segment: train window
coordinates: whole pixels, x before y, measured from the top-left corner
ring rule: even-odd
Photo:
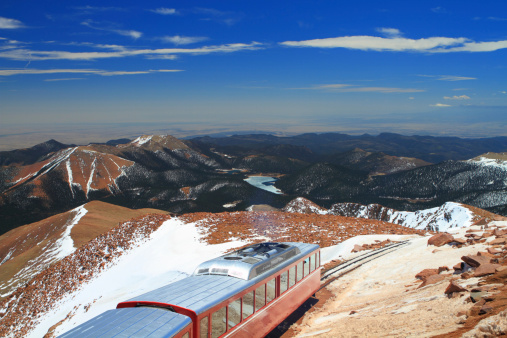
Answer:
[[[305,259],[303,263],[304,269],[304,276],[307,276],[309,274],[310,270],[310,257],[309,257]]]
[[[266,286],[265,284],[260,286],[255,290],[255,305],[256,311],[262,308],[265,304],[266,298],[266,294],[265,289],[266,291]]]
[[[316,265],[317,268],[320,267],[320,251],[317,253],[316,254],[317,258]]]
[[[267,283],[267,289],[266,294],[267,292],[267,296],[266,298],[268,303],[272,301],[276,298],[276,279],[274,278]]]
[[[280,294],[284,293],[287,290],[288,286],[288,271],[284,271],[280,276]]]
[[[310,271],[314,271],[315,269],[315,255],[311,255],[313,256],[310,256]]]
[[[243,304],[242,308],[243,314],[243,319],[245,319],[249,316],[253,314],[254,310],[254,293],[252,292],[250,292],[243,297]]]
[[[294,265],[289,271],[289,288],[296,284],[296,268]]]
[[[219,310],[213,313],[212,316],[212,338],[217,338],[226,332],[226,307],[224,307]]]
[[[189,338],[189,333],[188,332],[186,333],[181,337],[184,338]]]
[[[297,265],[297,282],[299,282],[303,277],[303,262],[299,262]]]
[[[200,324],[200,338],[208,338],[208,317],[205,317],[201,319]]]
[[[228,325],[229,329],[230,329],[236,325],[241,321],[241,299],[238,299],[228,305]]]

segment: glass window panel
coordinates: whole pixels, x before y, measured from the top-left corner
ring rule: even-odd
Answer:
[[[265,285],[266,284],[262,285],[255,290],[255,305],[256,311],[262,308],[265,304],[266,295],[265,290]]]
[[[235,326],[240,322],[241,318],[241,299],[238,299],[228,305],[228,325],[229,329],[230,329]]]
[[[268,303],[275,299],[276,297],[276,279],[274,278],[267,283],[267,301]]]
[[[254,306],[254,293],[252,292],[250,292],[243,297],[243,307],[242,305],[243,313],[243,319],[245,319],[249,316],[253,314]]]
[[[296,268],[294,265],[289,271],[289,288],[296,284]]]
[[[309,267],[310,269],[310,258],[308,258],[310,257],[306,258],[303,265],[304,267],[304,276],[306,276],[309,274],[310,270]]]
[[[200,324],[200,338],[208,338],[208,317],[205,317],[201,319]]]
[[[299,282],[303,277],[303,262],[299,262],[297,265],[297,282]]]
[[[212,316],[212,338],[217,338],[226,332],[226,307],[224,307],[219,310],[213,313]]]
[[[288,281],[288,271],[286,271],[282,273],[280,277],[280,294],[284,293],[287,289]]]
[[[189,333],[188,332],[186,333],[181,337],[184,338],[189,338]]]
[[[311,255],[313,256],[310,256],[310,271],[314,271],[315,269],[315,255]]]
[[[317,260],[316,264],[317,262],[316,266],[317,268],[320,267],[320,251],[316,254],[317,256]]]

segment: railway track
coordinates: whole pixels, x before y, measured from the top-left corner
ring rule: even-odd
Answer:
[[[320,290],[342,276],[358,268],[364,264],[385,255],[400,249],[402,247],[409,245],[409,240],[393,243],[380,249],[377,249],[366,253],[352,259],[344,262],[335,267],[328,270],[322,275],[321,280],[321,285]]]

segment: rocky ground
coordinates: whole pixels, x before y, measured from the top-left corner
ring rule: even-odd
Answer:
[[[507,334],[507,245],[507,227],[493,224],[455,230],[452,234],[439,234],[434,237],[413,238],[409,245],[379,259],[368,263],[330,284],[322,295],[330,298],[315,311],[311,311],[284,336],[303,337],[377,337],[381,336],[400,337],[414,336],[423,337],[435,336],[448,337],[490,337]]]
[[[376,220],[368,220],[342,216],[306,214],[279,212],[233,212],[231,213],[196,213],[184,215],[179,218],[187,222],[196,222],[205,234],[205,238],[209,244],[223,243],[225,241],[233,239],[250,240],[255,239],[262,241],[268,240],[272,241],[317,243],[322,247],[334,245],[355,236],[373,234],[412,234],[423,235],[427,232]]]

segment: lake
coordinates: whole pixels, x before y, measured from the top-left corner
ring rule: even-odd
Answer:
[[[250,184],[258,188],[277,194],[282,194],[282,191],[274,186],[274,185],[277,180],[276,178],[267,176],[249,176],[245,181]]]

